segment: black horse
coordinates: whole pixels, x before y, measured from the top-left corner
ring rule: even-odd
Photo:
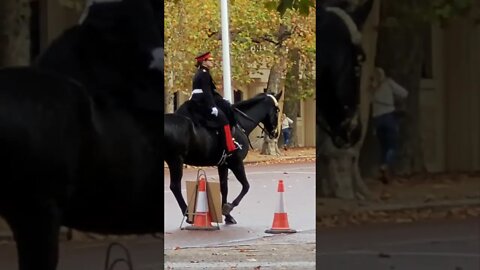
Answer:
[[[366,57],[361,46],[361,37],[360,30],[365,22],[372,7],[373,0],[367,0],[364,4],[351,11],[346,11],[348,1],[326,1],[337,6],[318,6],[316,15],[317,53],[317,85],[316,89],[317,107],[317,130],[321,129],[329,135],[336,146],[340,148],[347,148],[356,144],[360,139],[362,126],[360,120],[358,107],[359,107],[361,63]]]
[[[157,79],[163,80],[163,70],[152,69],[153,57],[148,48],[163,48],[163,37],[145,47],[136,28],[147,32],[148,27],[127,27],[129,22],[133,25],[142,21],[136,16],[128,16],[128,9],[123,9],[121,19],[122,27],[111,26],[119,32],[106,32],[113,35],[106,39],[93,29],[76,26],[58,38],[33,67],[16,67],[0,69],[0,181],[0,214],[11,228],[16,243],[20,270],[55,270],[58,259],[58,245],[60,225],[84,231],[111,234],[146,234],[163,232],[163,173],[162,140],[163,103],[153,104],[146,102],[163,95],[163,84],[157,84]],[[125,0],[117,5],[127,4],[140,5],[136,11],[145,11],[144,18],[152,11],[148,1],[163,9],[163,4],[156,0]],[[102,63],[100,73],[95,72],[100,67],[94,63],[99,59],[88,59],[94,55],[102,55],[102,51],[106,53],[104,60],[119,58],[124,60],[116,65]],[[123,74],[106,83],[97,74]],[[162,24],[151,21],[149,24],[163,34]],[[115,39],[123,42],[118,47],[110,48]],[[143,33],[150,38],[155,36],[154,32]],[[96,36],[100,39],[84,40],[90,36]],[[155,16],[161,17],[164,12],[155,12]],[[128,69],[135,70],[133,74],[127,73]],[[87,41],[94,44],[87,47]]]
[[[213,130],[194,124],[193,118],[188,109],[189,105],[187,100],[174,114],[165,114],[164,133],[165,149],[164,158],[170,170],[170,188],[178,203],[183,214],[187,214],[187,206],[181,192],[181,182],[184,164],[199,166],[218,166],[218,170],[222,197],[223,212],[226,224],[236,224],[235,220],[229,213],[238,205],[249,189],[249,184],[245,172],[243,161],[247,154],[249,145],[248,136],[259,123],[263,123],[266,133],[271,137],[277,137],[278,114],[279,110],[278,105],[282,92],[275,95],[262,93],[248,100],[233,104],[235,115],[241,128],[236,128],[233,134],[236,141],[241,145],[241,149],[226,159],[225,163],[218,165],[223,150],[221,140],[218,134]],[[232,203],[227,203],[228,187],[228,169],[230,169],[242,186],[242,190]]]

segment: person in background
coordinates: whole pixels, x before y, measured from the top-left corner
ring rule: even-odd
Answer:
[[[373,124],[375,129],[375,133],[379,141],[381,150],[381,167],[380,165],[381,181],[386,185],[389,181],[391,170],[395,157],[395,153],[397,145],[399,131],[399,127],[395,115],[395,99],[405,99],[408,95],[408,91],[386,75],[382,68],[376,68],[373,83],[372,115],[373,119]]]
[[[284,150],[286,151],[290,143],[291,133],[292,127],[291,129],[290,125],[293,124],[293,120],[286,116],[286,114],[282,114],[282,132],[284,139]]]

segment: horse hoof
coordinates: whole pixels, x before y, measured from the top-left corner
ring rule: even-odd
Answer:
[[[226,216],[230,214],[230,213],[233,209],[234,207],[233,205],[229,203],[225,203],[222,208],[222,214]]]
[[[225,224],[228,225],[237,224],[236,220],[233,217],[229,215],[228,214],[225,218]]]
[[[185,222],[188,224],[193,224],[193,220],[189,220],[188,215],[185,215]]]

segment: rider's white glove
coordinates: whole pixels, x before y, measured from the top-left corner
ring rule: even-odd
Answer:
[[[216,116],[217,118],[218,116],[218,109],[215,107],[213,107],[211,113],[211,114]]]

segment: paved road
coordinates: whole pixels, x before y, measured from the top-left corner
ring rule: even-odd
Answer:
[[[408,224],[396,224],[366,225],[357,227],[326,229],[320,229],[316,231],[317,241],[316,247],[309,244],[295,241],[289,236],[282,236],[266,239],[254,240],[234,245],[211,248],[195,248],[172,251],[166,250],[166,265],[176,269],[230,269],[227,267],[236,267],[233,269],[252,269],[259,266],[263,269],[312,269],[335,270],[480,270],[480,224],[478,218],[469,220],[451,221],[423,222]],[[316,251],[316,268],[313,265],[312,250]],[[238,252],[244,248],[244,252]]]
[[[267,235],[263,232],[271,227],[276,206],[278,202],[277,184],[280,179],[284,180],[285,186],[285,201],[290,227],[301,232],[315,229],[315,163],[278,164],[255,166],[245,166],[251,188],[238,207],[233,210],[232,214],[239,224],[233,225],[221,225],[219,231],[188,231],[179,229],[182,219],[180,209],[174,197],[169,188],[169,177],[167,169],[165,176],[165,248],[170,249],[178,247],[193,247],[212,246],[231,243],[253,239],[258,239]],[[241,185],[233,175],[229,173],[229,203],[240,193]],[[184,172],[183,180],[196,180],[197,169],[189,169]],[[208,168],[206,172],[208,179],[213,178],[219,179],[216,169]],[[182,183],[184,197],[186,197],[185,183]],[[311,242],[315,241],[313,233]]]
[[[261,269],[314,269],[337,270],[480,270],[480,227],[478,219],[456,221],[444,221],[403,224],[364,225],[360,227],[321,229],[316,231],[317,241],[316,248],[310,243],[302,245],[301,240],[307,242],[314,233],[307,231],[294,235],[276,236],[224,245],[213,248],[190,248],[165,251],[167,264],[175,269],[223,269],[227,266],[236,266],[236,269],[252,269],[256,266],[261,266]],[[72,242],[62,243],[59,270],[102,270],[105,258],[105,252],[108,242]],[[163,269],[163,242],[149,237],[121,241],[130,249],[135,270]],[[15,252],[12,244],[1,243],[0,248],[0,270],[16,270]],[[314,259],[310,255],[315,249],[317,253],[316,268],[312,267]],[[123,270],[128,268],[119,267],[115,270]],[[298,239],[299,235],[305,239]]]
[[[334,229],[323,229],[317,230],[317,269],[354,270],[467,270],[480,270],[480,223],[478,219],[458,221],[443,221],[388,225],[369,225],[356,228]]]

